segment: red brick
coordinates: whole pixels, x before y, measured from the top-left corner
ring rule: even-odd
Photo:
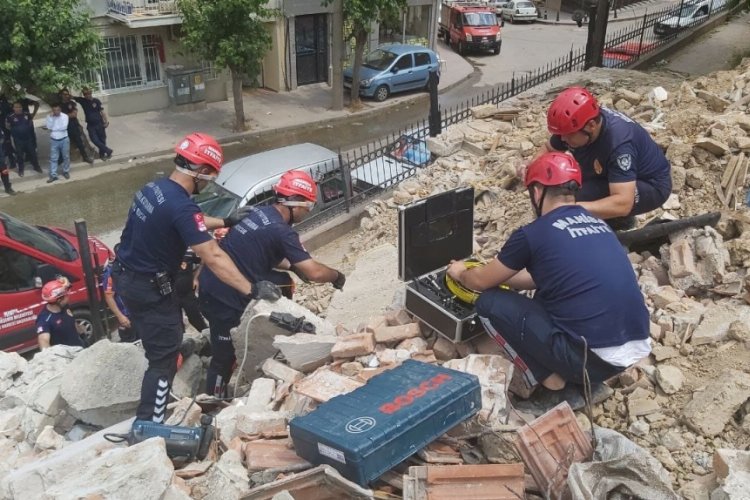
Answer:
[[[386,326],[398,326],[408,324],[413,322],[414,320],[406,310],[402,309],[396,311],[388,311],[385,316]]]
[[[409,468],[409,475],[404,477],[405,486],[408,479],[415,484],[415,498],[427,498],[437,500],[449,500],[477,498],[499,500],[516,500],[524,497],[524,467],[522,463],[514,464],[449,465],[445,466],[415,466]]]
[[[456,358],[458,354],[454,343],[441,336],[438,336],[433,346],[433,350],[436,358],[440,360],[445,361]]]
[[[291,444],[291,439],[274,439],[270,440],[257,440],[244,444],[244,454],[246,458],[246,466],[250,472],[258,471],[270,468],[279,469],[295,469],[306,466],[310,467],[310,464],[296,454]]]
[[[409,323],[409,324],[397,326],[386,326],[380,327],[375,330],[375,341],[378,343],[394,343],[402,341],[406,339],[420,336],[421,332],[418,323]]]
[[[340,337],[332,349],[331,354],[334,358],[352,358],[368,354],[374,352],[375,348],[374,334],[366,331],[341,337]]]

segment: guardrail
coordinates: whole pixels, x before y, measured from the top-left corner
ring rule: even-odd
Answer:
[[[421,167],[405,167],[393,162],[394,143],[404,136],[411,137],[414,141],[423,140],[429,133],[429,126],[425,120],[352,151],[339,155],[339,177],[344,187],[340,202],[325,207],[298,226],[300,230],[312,229],[376,195],[394,188],[403,180],[416,174]],[[635,64],[640,58],[681,37],[688,37],[693,29],[732,7],[727,0],[686,1],[653,13],[646,13],[638,25],[611,33],[604,42],[603,65],[607,67],[622,68]],[[495,105],[564,74],[583,70],[585,65],[585,46],[570,50],[569,54],[520,76],[513,76],[511,80],[472,97],[457,106],[441,109],[441,126],[445,128],[465,120],[470,116],[472,107],[490,103]],[[706,15],[696,15],[700,9],[705,7]],[[682,10],[683,16],[675,16]]]

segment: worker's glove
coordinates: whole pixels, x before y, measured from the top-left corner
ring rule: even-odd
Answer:
[[[237,224],[243,220],[252,210],[252,206],[245,206],[237,209],[230,213],[227,217],[223,219],[224,227],[228,228],[233,226]]]
[[[332,282],[332,285],[338,290],[342,290],[346,281],[346,277],[345,276],[342,272],[338,271],[337,270],[337,275],[336,279]]]
[[[281,290],[277,285],[269,281],[260,281],[252,284],[252,291],[246,296],[250,300],[264,300],[272,302],[276,302],[281,296]]]

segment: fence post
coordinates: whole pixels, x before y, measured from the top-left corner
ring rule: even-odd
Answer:
[[[643,22],[641,28],[639,43],[638,56],[639,60],[642,52],[642,47],[644,36],[646,30],[647,18],[647,12],[648,11],[644,12]]]
[[[573,70],[573,48],[571,47],[569,54],[568,72],[572,72]]]
[[[512,73],[511,86],[511,96],[515,95],[515,72]]]
[[[350,212],[351,204],[352,203],[353,189],[351,175],[348,160],[345,167],[342,155],[339,149],[338,157],[339,169],[341,170],[343,179],[345,184],[344,194],[345,196],[345,203],[346,213]]]

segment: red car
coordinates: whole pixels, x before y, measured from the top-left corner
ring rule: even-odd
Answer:
[[[604,50],[602,64],[605,67],[622,67],[626,66],[638,58],[639,55],[649,53],[657,44],[652,42],[641,43],[641,42],[630,41],[624,42],[615,46]]]
[[[41,290],[43,283],[61,275],[67,277],[71,283],[70,296],[70,306],[77,321],[83,323],[88,337],[93,332],[87,292],[76,234],[64,229],[30,225],[0,211],[0,350],[23,352],[37,347],[35,324],[36,318],[42,307]],[[101,269],[115,254],[99,240],[90,236],[89,243],[94,269]]]

